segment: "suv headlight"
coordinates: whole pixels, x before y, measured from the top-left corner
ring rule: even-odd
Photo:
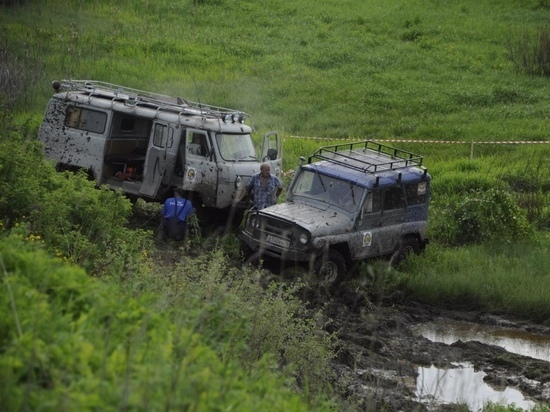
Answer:
[[[250,229],[254,229],[258,227],[259,219],[256,213],[255,215],[250,216],[248,220],[248,226]]]
[[[305,245],[307,244],[309,240],[309,236],[305,233],[301,233],[298,238],[299,242],[303,245]]]
[[[237,176],[235,182],[235,188],[237,189],[241,186],[242,182],[242,180],[241,176]]]

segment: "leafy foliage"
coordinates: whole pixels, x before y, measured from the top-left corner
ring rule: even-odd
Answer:
[[[524,211],[518,207],[510,193],[497,189],[490,189],[486,191],[474,190],[466,194],[463,199],[455,203],[449,204],[444,207],[439,206],[439,215],[434,216],[434,220],[431,229],[435,239],[443,243],[454,246],[475,243],[480,243],[493,240],[515,240],[526,238],[532,233],[532,229],[527,220]]]
[[[234,267],[221,249],[210,251],[206,251],[199,257],[186,259],[175,266],[157,267],[155,273],[129,279],[125,287],[135,284],[147,285],[146,290],[153,290],[163,297],[160,304],[172,313],[172,318],[175,324],[193,323],[196,329],[216,351],[229,359],[239,359],[245,370],[249,370],[267,353],[273,354],[279,368],[288,376],[293,376],[294,387],[300,390],[307,388],[309,394],[318,396],[330,389],[329,384],[331,373],[330,362],[334,354],[332,337],[322,331],[295,294],[295,287],[273,282],[266,289],[262,288],[260,280],[262,273],[250,268]]]
[[[112,410],[129,409],[146,410],[175,409],[212,410],[217,409],[302,411],[308,408],[284,383],[284,377],[271,372],[272,360],[268,353],[250,361],[249,373],[234,359],[218,356],[197,330],[198,323],[177,324],[170,321],[168,316],[150,311],[148,299],[120,294],[113,300],[113,286],[93,280],[81,269],[48,257],[45,253],[14,237],[4,238],[0,242],[1,297],[0,314],[0,402],[5,410]],[[317,410],[329,410],[319,404]]]

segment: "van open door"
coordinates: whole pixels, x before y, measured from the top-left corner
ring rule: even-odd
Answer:
[[[265,134],[264,137],[262,152],[262,158],[261,156],[263,162],[271,162],[282,158],[281,147],[280,141],[278,133],[274,131],[270,131]]]
[[[153,128],[152,135],[149,142],[144,168],[143,181],[139,191],[142,195],[150,197],[156,197],[158,191],[164,175],[166,166],[166,153],[168,146],[173,140],[174,129],[165,124],[161,123],[155,122]]]

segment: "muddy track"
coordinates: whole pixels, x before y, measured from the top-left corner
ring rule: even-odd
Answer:
[[[435,399],[420,402],[416,395],[416,385],[419,367],[455,368],[460,364],[467,363],[486,373],[484,381],[493,387],[502,388],[508,386],[516,388],[525,396],[537,402],[544,403],[550,402],[550,362],[511,353],[500,347],[475,341],[458,341],[452,344],[433,342],[412,332],[411,327],[438,319],[447,319],[473,322],[483,325],[503,326],[509,329],[526,330],[550,336],[550,328],[519,321],[512,321],[479,312],[449,311],[412,302],[386,303],[375,307],[350,291],[343,290],[334,295],[324,312],[325,316],[333,321],[328,331],[339,334],[339,350],[334,369],[338,377],[335,382],[341,393],[361,410],[417,411],[432,410],[458,410],[458,404],[442,404]]]

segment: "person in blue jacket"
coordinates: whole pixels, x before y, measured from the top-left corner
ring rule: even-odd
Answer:
[[[174,240],[182,240],[186,237],[187,231],[187,216],[195,212],[195,210],[191,202],[183,197],[184,193],[182,189],[178,188],[174,188],[174,197],[169,198],[165,201],[162,212],[163,217],[162,226],[163,232],[165,237]]]

